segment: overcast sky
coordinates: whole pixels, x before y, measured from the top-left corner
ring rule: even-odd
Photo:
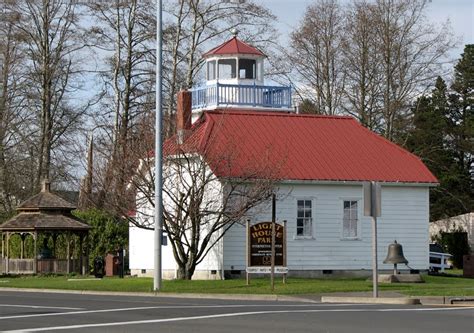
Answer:
[[[474,44],[474,0],[432,0],[429,4],[427,15],[430,21],[435,24],[440,24],[449,19],[455,34],[460,40],[458,48],[452,52],[452,56],[459,59],[465,44]],[[282,38],[286,39],[290,32],[296,28],[304,14],[306,7],[314,0],[257,0],[273,12],[277,16],[279,21],[276,25],[281,32]],[[344,0],[341,2],[350,2],[350,0]]]

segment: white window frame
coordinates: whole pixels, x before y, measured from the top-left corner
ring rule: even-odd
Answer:
[[[315,202],[314,198],[304,197],[298,197],[295,201],[295,209],[294,213],[295,219],[295,234],[294,239],[314,239],[314,225],[313,221],[314,221],[315,206]],[[309,230],[309,234],[298,235],[298,219],[302,217],[298,217],[298,202],[300,201],[309,201],[311,204],[311,217],[303,217],[303,219],[305,219],[309,220],[309,227],[306,228],[307,232]]]
[[[217,79],[217,59],[211,59],[213,60],[209,60],[206,65],[206,80],[209,81],[213,81]],[[210,68],[211,66],[213,70],[212,71],[213,76],[211,79],[210,75],[211,73]]]
[[[341,231],[341,240],[361,240],[361,198],[353,198],[349,197],[347,198],[341,198]],[[345,212],[344,204],[348,201],[357,203],[356,222],[356,235],[354,236],[346,236],[344,233],[344,210]]]
[[[217,79],[220,80],[232,80],[238,78],[238,58],[219,58],[217,62]],[[221,64],[223,64],[223,62],[225,66],[230,66],[230,73],[229,77],[222,77],[221,68]],[[230,62],[226,65],[225,62]],[[232,72],[232,69],[234,69],[234,72]],[[231,61],[232,62],[234,63],[232,65]]]

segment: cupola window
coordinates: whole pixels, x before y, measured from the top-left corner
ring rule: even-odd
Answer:
[[[207,80],[215,80],[216,78],[216,61],[214,60],[207,62]]]
[[[254,79],[256,78],[255,74],[256,70],[255,71],[256,65],[256,61],[252,59],[239,59],[239,78],[242,79]]]
[[[218,62],[218,73],[219,79],[232,79],[236,78],[236,59],[220,59]]]

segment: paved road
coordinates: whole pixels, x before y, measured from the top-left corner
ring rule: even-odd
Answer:
[[[25,332],[47,331],[82,332],[184,332],[188,333],[201,332],[211,333],[232,332],[293,332],[453,332],[474,332],[474,307],[460,307],[440,306],[436,307],[416,306],[358,305],[285,302],[241,301],[200,299],[185,299],[153,297],[88,295],[53,293],[41,293],[10,291],[0,291],[0,330],[4,332],[14,331]]]

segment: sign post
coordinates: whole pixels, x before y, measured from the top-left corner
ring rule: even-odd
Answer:
[[[271,289],[273,292],[274,288],[274,284],[275,264],[275,257],[276,253],[275,248],[275,226],[276,214],[275,210],[276,202],[275,194],[273,194],[272,197],[272,224],[271,245]]]
[[[377,217],[381,216],[381,188],[380,184],[374,181],[364,183],[364,216],[372,216],[372,253],[373,297],[376,298],[378,297],[378,269],[377,246]]]
[[[250,239],[249,235],[250,227],[250,219],[247,219],[246,222],[246,236],[247,234],[246,241],[246,266],[249,267],[250,265],[250,257],[251,253],[250,246]],[[250,275],[248,271],[246,271],[246,285],[250,285]]]
[[[287,220],[284,220],[283,223],[284,234],[283,237],[283,254],[284,252],[283,261],[283,266],[286,267],[287,267],[287,258],[286,254],[287,250]],[[283,273],[283,284],[286,284],[287,273]]]

